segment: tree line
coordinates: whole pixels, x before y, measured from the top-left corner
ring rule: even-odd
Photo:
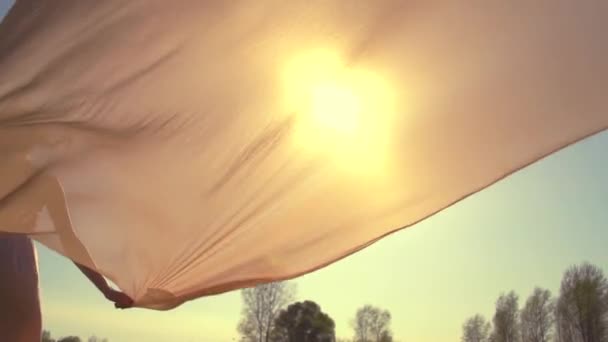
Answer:
[[[320,305],[311,300],[295,301],[295,285],[285,282],[274,282],[242,290],[243,309],[242,316],[237,328],[241,342],[347,342],[347,340],[336,340],[335,331],[335,323],[328,313],[324,312]],[[357,310],[351,324],[353,331],[353,337],[352,342],[393,342],[393,336],[390,328],[391,318],[390,311],[366,304]]]
[[[602,270],[597,266],[587,263],[583,263],[568,268],[563,275],[558,295],[555,299],[549,290],[537,287],[531,293],[521,309],[519,309],[519,296],[513,291],[501,294],[495,304],[495,312],[491,322],[486,320],[482,315],[477,314],[467,319],[462,326],[461,342],[608,342],[608,282]]]
[[[45,329],[42,333],[41,342],[85,342],[80,337],[76,336],[67,336],[56,339],[53,338],[50,331]],[[85,341],[90,342],[108,342],[108,339],[104,338],[99,338],[95,336],[91,336]]]
[[[588,263],[570,266],[564,273],[557,298],[547,289],[536,287],[519,309],[519,295],[512,291],[500,294],[495,303],[495,310],[491,321],[478,314],[467,319],[462,326],[461,342],[608,342],[608,281],[601,268]],[[329,314],[323,311],[320,305],[311,300],[295,301],[295,285],[288,282],[275,282],[241,290],[243,306],[241,319],[237,327],[240,342],[393,342],[391,327],[391,313],[387,310],[369,305],[362,306],[354,314],[351,324],[353,331],[352,340],[336,339],[335,332],[336,324]],[[42,342],[84,342],[78,336],[70,336],[53,339],[49,331],[43,331]],[[92,335],[87,342],[108,342]]]

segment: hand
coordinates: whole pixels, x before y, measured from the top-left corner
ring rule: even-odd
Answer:
[[[119,291],[117,291],[113,289],[109,289],[105,294],[105,297],[109,300],[115,303],[115,308],[123,309],[132,307],[134,302],[129,296]]]

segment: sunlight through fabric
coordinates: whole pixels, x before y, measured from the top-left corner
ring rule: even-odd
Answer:
[[[368,176],[383,177],[382,170],[388,170],[389,142],[392,134],[391,119],[394,119],[397,112],[395,92],[381,76],[369,70],[346,67],[344,60],[334,52],[327,50],[314,50],[298,56],[289,62],[283,72],[285,111],[289,113],[295,113],[297,125],[294,130],[293,137],[297,145],[312,154],[325,155],[325,162],[334,162],[343,168],[345,172],[356,173],[357,177]]]
[[[494,2],[475,0],[465,2],[349,1],[138,1],[56,1],[18,1],[0,25],[0,231],[27,235],[65,257],[98,271],[132,298],[139,307],[166,311],[190,300],[269,282],[294,278],[332,264],[393,233],[413,225],[542,158],[608,127],[608,39],[608,9],[605,1],[576,2],[561,0]]]

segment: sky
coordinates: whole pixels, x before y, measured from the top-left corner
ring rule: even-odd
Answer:
[[[298,290],[297,300],[314,300],[335,320],[339,337],[352,337],[352,330],[349,323],[358,307],[369,303],[387,309],[393,314],[392,329],[397,340],[422,342],[459,341],[462,321],[478,312],[491,318],[494,303],[501,292],[514,290],[525,300],[535,286],[545,287],[557,294],[562,273],[569,265],[589,261],[608,271],[608,256],[606,252],[608,212],[604,206],[608,201],[608,133],[602,133],[555,154],[416,225],[386,238],[358,253],[320,270],[294,280]],[[240,317],[241,300],[239,291],[192,301],[170,311],[161,312],[139,309],[120,311],[113,308],[69,261],[38,244],[44,324],[55,336],[78,335],[85,337],[95,334],[115,342],[138,341],[160,342],[171,341],[192,341],[227,342],[237,338],[236,326]],[[0,18],[10,6],[10,2],[0,0]]]
[[[336,322],[338,336],[351,337],[352,333],[349,323],[358,307],[369,303],[390,310],[393,316],[392,327],[397,340],[427,342],[459,340],[462,321],[478,312],[491,319],[494,303],[501,292],[515,290],[524,301],[535,286],[542,286],[557,294],[562,273],[569,265],[590,261],[608,271],[608,256],[606,252],[608,212],[605,206],[608,201],[608,133],[601,133],[555,154],[418,224],[391,236],[358,253],[318,271],[296,279],[299,300],[315,300]],[[71,263],[39,245],[44,322],[55,335],[76,334],[83,336],[95,334],[108,337],[112,341],[229,341],[237,337],[236,328],[240,315],[241,305],[240,293],[236,292],[195,300],[171,311],[161,312],[137,309],[124,311],[116,310],[103,299]]]

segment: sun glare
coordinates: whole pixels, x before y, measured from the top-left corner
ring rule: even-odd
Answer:
[[[289,112],[297,114],[297,125],[294,138],[299,147],[316,156],[323,156],[350,169],[379,172],[384,167],[391,137],[391,121],[394,117],[396,109],[394,93],[386,80],[371,69],[347,66],[338,54],[325,50],[319,50],[298,56],[289,62],[283,72],[284,102]]]

